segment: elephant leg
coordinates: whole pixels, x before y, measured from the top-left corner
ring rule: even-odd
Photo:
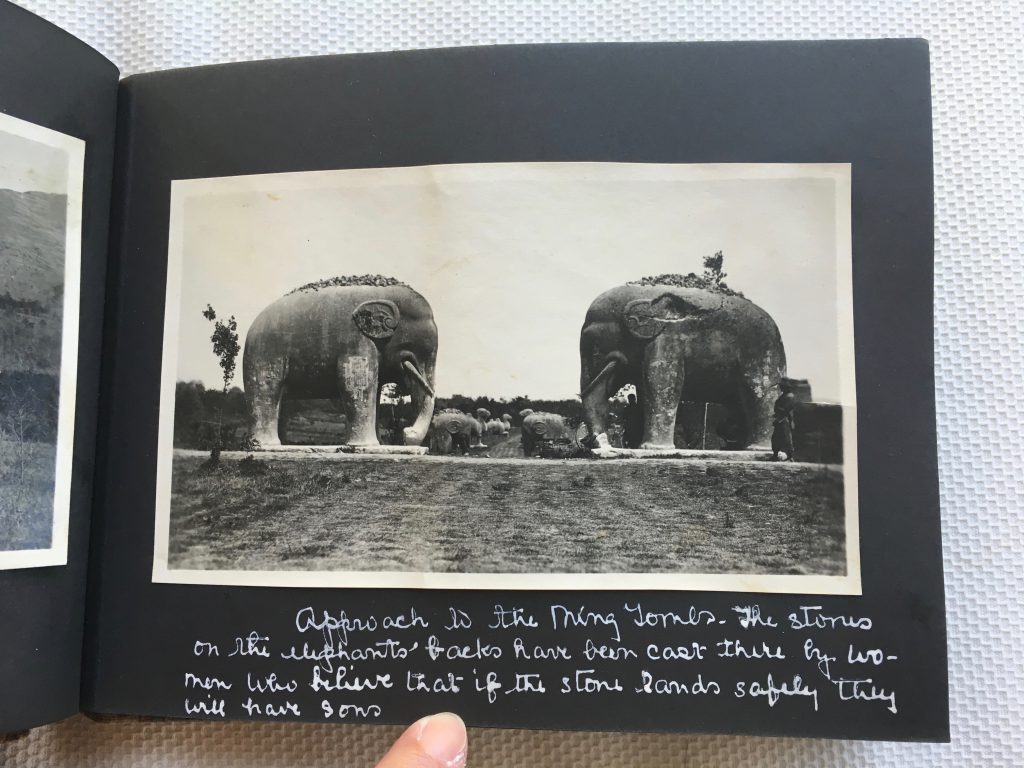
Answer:
[[[411,405],[417,415],[413,424],[404,428],[404,437],[406,445],[421,445],[427,437],[433,415],[435,398],[432,393],[427,392],[414,383],[410,388]]]
[[[646,347],[641,380],[642,394],[641,400],[644,417],[643,441],[640,447],[646,449],[674,449],[674,436],[677,410],[682,396],[684,373],[683,359],[685,339],[666,331],[654,338]]]
[[[742,392],[734,398],[722,403],[727,409],[727,416],[721,433],[725,442],[725,448],[729,450],[742,450],[749,446],[751,441],[750,420],[751,416],[750,405],[748,400]]]
[[[262,446],[277,446],[281,444],[279,433],[279,423],[280,409],[287,373],[287,358],[278,358],[271,360],[254,363],[246,378],[245,388],[250,414],[250,430],[254,438]]]
[[[739,389],[735,398],[730,405],[730,420],[735,425],[734,434],[734,448],[741,450],[753,446],[759,448],[767,447],[770,443],[772,430],[774,399],[771,394],[758,394],[757,388],[744,383]]]
[[[446,455],[453,453],[453,440],[451,435],[445,429],[436,429],[432,431],[431,444],[431,453]]]
[[[767,391],[761,391],[759,395],[757,389],[752,387],[745,393],[744,402],[744,408],[747,418],[749,444],[761,448],[770,447],[773,428],[774,403],[779,394],[777,389],[773,387]]]
[[[352,353],[337,357],[336,367],[339,395],[349,424],[348,444],[356,446],[374,446],[379,445],[376,427],[377,413],[377,403],[379,398],[378,379],[379,362],[376,347],[368,340]]]

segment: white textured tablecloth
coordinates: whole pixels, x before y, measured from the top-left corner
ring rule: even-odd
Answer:
[[[1024,242],[1022,178],[1024,2],[961,0],[955,2],[726,0],[703,4],[662,1],[433,2],[429,0],[326,2],[311,0],[204,1],[120,0],[18,0],[21,4],[80,37],[114,60],[125,73],[247,59],[475,44],[542,42],[842,38],[920,36],[931,41],[934,98],[936,199],[936,359],[939,448],[950,653],[952,745],[925,745],[747,738],[473,731],[470,743],[470,766],[686,766],[755,765],[806,766],[1024,766],[1024,642],[1024,614],[1019,586],[1024,540],[1024,421],[1021,392],[1024,382]],[[371,766],[400,729],[372,726],[118,722],[97,725],[79,716],[0,747],[0,765],[12,768],[54,766]]]

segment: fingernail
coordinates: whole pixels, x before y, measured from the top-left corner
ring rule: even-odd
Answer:
[[[417,740],[424,752],[446,768],[465,768],[467,754],[467,734],[465,725],[461,718],[454,714],[446,712],[426,717],[419,721]]]

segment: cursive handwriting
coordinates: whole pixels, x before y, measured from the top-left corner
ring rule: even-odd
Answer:
[[[759,604],[733,605],[727,618],[694,604],[653,604],[628,601],[615,610],[596,609],[586,603],[549,603],[541,610],[502,602],[475,608],[446,606],[441,615],[429,614],[414,604],[398,611],[354,611],[342,605],[326,609],[309,604],[282,618],[286,631],[248,629],[226,638],[205,633],[187,646],[188,670],[183,672],[184,710],[187,717],[220,719],[230,717],[310,719],[373,720],[400,715],[387,709],[397,701],[419,710],[456,705],[496,706],[525,697],[615,700],[627,708],[633,697],[712,697],[731,694],[737,718],[758,709],[758,717],[792,717],[766,714],[804,703],[807,711],[818,712],[824,701],[847,708],[880,707],[897,716],[897,692],[889,671],[903,655],[890,632],[879,637],[872,617],[828,610],[824,605],[802,605],[773,612],[787,619],[779,622]]]

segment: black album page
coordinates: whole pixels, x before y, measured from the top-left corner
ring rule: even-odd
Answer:
[[[0,0],[0,270],[4,284],[0,288],[0,616],[0,733],[9,733],[65,717],[78,711],[97,402],[118,72],[110,62],[72,36],[17,7]]]
[[[923,40],[843,42],[504,46],[244,63],[130,77],[121,85],[109,354],[115,362],[105,377],[85,709],[166,717],[401,723],[433,711],[456,710],[473,726],[707,732],[905,740],[947,739],[946,653],[932,384],[932,173],[928,49]]]

